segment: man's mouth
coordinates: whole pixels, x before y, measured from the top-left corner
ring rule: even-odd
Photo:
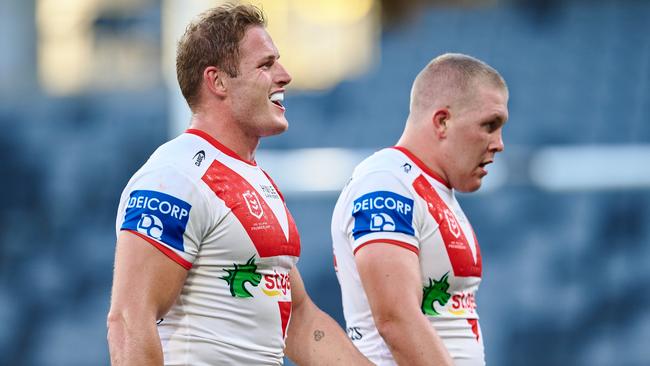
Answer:
[[[486,160],[488,161],[485,161],[479,164],[479,167],[484,169],[487,165],[492,163],[494,161],[490,160]]]
[[[269,96],[269,100],[274,104],[283,110],[285,110],[285,108],[282,103],[284,99],[284,91],[278,91],[273,93]]]

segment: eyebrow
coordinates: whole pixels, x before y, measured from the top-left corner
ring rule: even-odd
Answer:
[[[503,125],[504,124],[507,122],[507,117],[503,114],[499,112],[496,112],[490,117],[490,121],[494,121],[498,122]]]
[[[280,55],[279,54],[275,55],[272,54],[272,55],[265,56],[260,59],[259,62],[261,63],[265,63],[269,61],[277,61],[280,57]]]
[[[504,123],[504,119],[502,115],[500,114],[491,114],[482,120],[483,123],[491,123],[493,122]]]

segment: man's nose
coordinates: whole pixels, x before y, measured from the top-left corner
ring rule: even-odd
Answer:
[[[278,62],[276,63],[277,67],[277,73],[275,78],[275,82],[281,86],[287,85],[291,82],[292,78],[283,65]]]
[[[490,151],[498,152],[502,152],[505,148],[501,132],[499,132],[496,136],[495,140],[492,143],[490,147]]]

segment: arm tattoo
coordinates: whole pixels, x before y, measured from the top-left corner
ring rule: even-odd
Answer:
[[[319,341],[323,338],[324,338],[325,334],[323,331],[319,330],[315,330],[313,334],[314,336],[314,340],[318,342]]]

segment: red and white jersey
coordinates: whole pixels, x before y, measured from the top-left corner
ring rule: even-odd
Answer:
[[[390,243],[418,254],[423,294],[421,310],[427,316],[448,349],[456,365],[484,365],[483,341],[478,323],[475,300],[475,294],[481,280],[482,265],[479,247],[472,228],[455,197],[454,192],[447,184],[405,148],[395,147],[377,152],[358,165],[354,171],[351,179],[343,190],[334,209],[331,227],[337,275],[341,287],[344,312],[348,334],[360,351],[378,365],[395,365],[391,352],[378,332],[355,264],[354,255],[361,247],[378,243]]]
[[[202,131],[188,130],[183,134],[158,148],[140,170],[131,178],[122,194],[117,216],[116,231],[127,230],[144,239],[187,270],[188,275],[180,296],[158,326],[166,365],[280,365],[283,361],[284,340],[291,312],[291,294],[289,273],[300,255],[300,238],[294,222],[280,193],[266,173],[254,163],[241,160],[236,154]]]

